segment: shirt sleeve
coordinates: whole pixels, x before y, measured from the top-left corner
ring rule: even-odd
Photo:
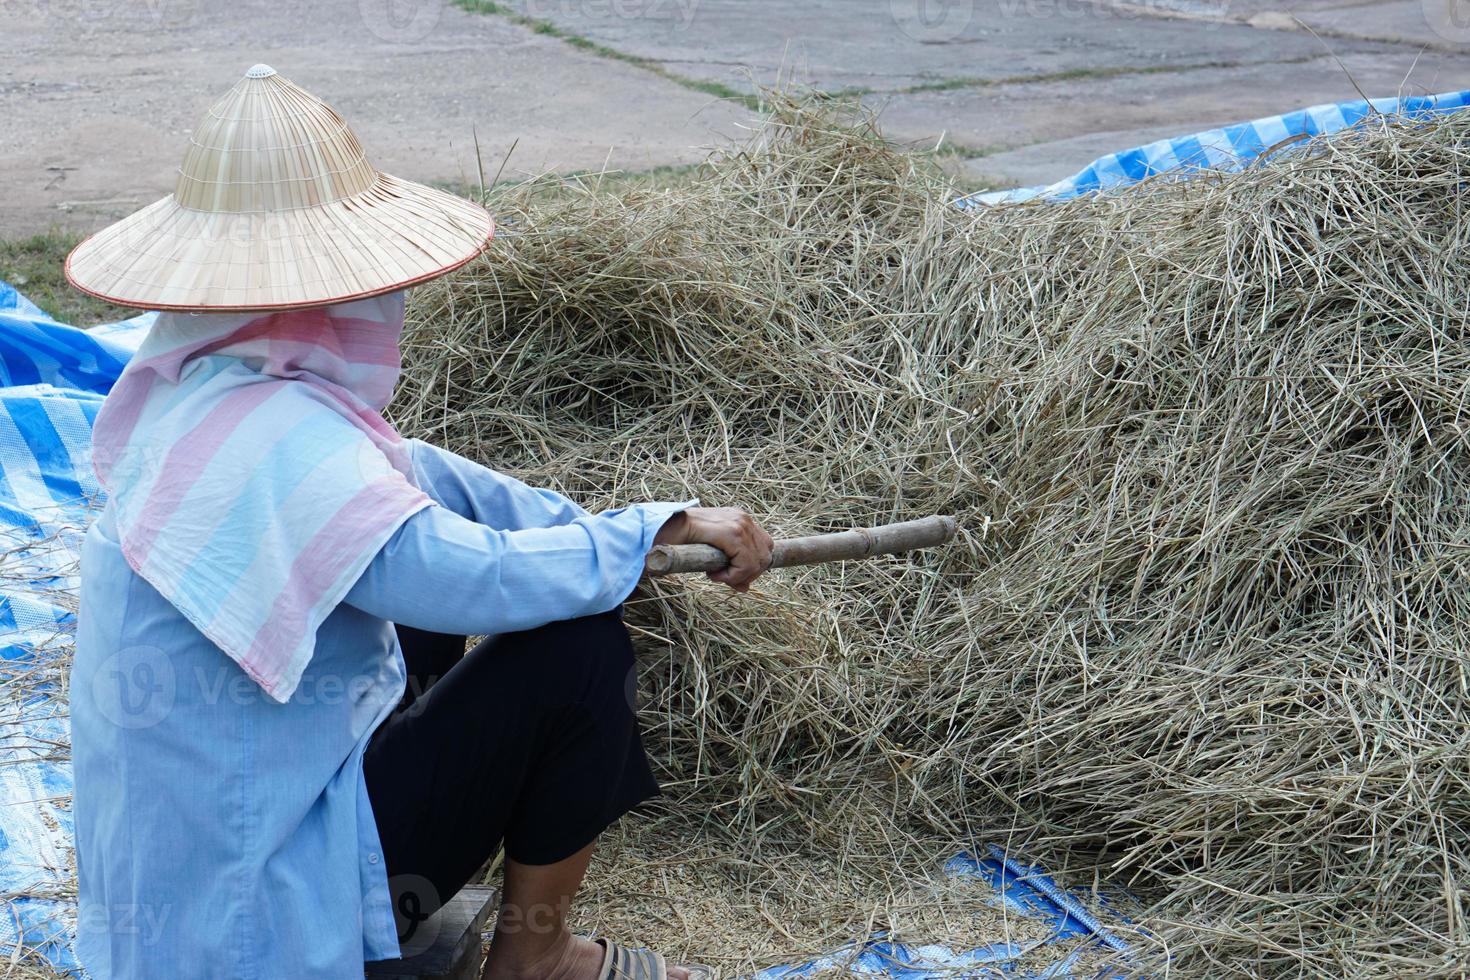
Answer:
[[[499,528],[544,528],[565,525],[587,515],[587,511],[566,497],[549,489],[538,489],[452,452],[411,438],[408,443],[418,484],[438,504],[471,521]]]
[[[464,518],[446,507],[430,504],[406,520],[375,556],[343,601],[365,612],[396,623],[434,632],[483,635],[524,630],[551,622],[605,612],[622,602],[636,585],[657,531],[670,516],[699,503],[694,501],[646,503],[579,517],[554,527],[501,530]]]

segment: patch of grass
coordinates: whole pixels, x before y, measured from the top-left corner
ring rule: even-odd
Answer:
[[[25,238],[8,241],[0,240],[0,279],[8,282],[60,322],[86,326],[130,317],[139,312],[93,298],[75,289],[66,282],[63,270],[66,255],[84,236],[80,233],[55,229]]]
[[[592,185],[610,193],[619,193],[634,190],[661,190],[681,186],[693,180],[704,164],[661,165],[645,170],[632,171],[589,169],[559,173],[556,183],[547,182],[542,185],[553,193],[558,186],[566,187]],[[456,180],[452,181],[429,181],[430,186],[479,202],[482,198],[481,190],[477,183]],[[526,182],[542,180],[537,176],[503,178],[493,186],[503,188]]]
[[[1185,64],[1079,67],[1056,71],[990,78],[967,76],[948,78],[885,90],[856,86],[809,93],[812,99],[846,102],[872,95],[910,95],[1018,85],[1088,80],[1101,80],[1132,75],[1168,74],[1200,70],[1237,68],[1241,63],[1230,61],[1207,61]],[[670,70],[657,60],[628,53],[562,27],[551,21],[523,13],[510,4],[496,0],[453,0],[458,6],[470,12],[503,17],[536,33],[551,37],[600,57],[638,67],[691,90],[738,103],[756,112],[764,112],[767,108],[759,95],[740,91],[724,83],[693,78]],[[991,154],[996,149],[972,148],[947,142],[936,151],[940,156],[973,158]],[[1284,65],[1304,63],[1321,58],[1319,53],[1279,61]]]
[[[951,179],[955,192],[965,196],[986,192],[1015,189],[1021,185],[1013,178],[999,177],[983,172],[948,166],[942,168]]]
[[[1053,72],[1044,72],[994,78],[960,77],[937,80],[896,89],[890,94],[903,95],[930,93],[979,88],[992,88],[1010,85],[1035,84],[1080,80],[1099,80],[1132,75],[1146,75],[1167,74],[1204,70],[1239,68],[1241,63],[1226,61],[1208,61],[1208,62],[1142,66],[1128,65],[1097,67],[1079,67]],[[1280,61],[1276,64],[1298,64],[1321,59],[1321,55],[1313,54]]]
[[[755,111],[761,111],[761,101],[757,95],[743,92],[721,82],[691,78],[669,70],[655,60],[621,51],[574,32],[568,31],[550,21],[523,14],[509,5],[491,0],[455,0],[456,4],[466,11],[503,17],[534,32],[551,37],[600,57],[629,64],[657,75],[688,89],[741,104]]]
[[[946,134],[938,144],[931,149],[927,151],[937,158],[944,159],[950,158],[971,159],[987,156],[1002,151],[1007,147],[996,145],[979,147],[959,142],[950,138]],[[918,151],[924,152],[921,146]]]

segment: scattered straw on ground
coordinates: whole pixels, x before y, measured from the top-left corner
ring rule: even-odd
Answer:
[[[67,712],[65,694],[74,645],[74,628],[68,624],[49,628],[32,627],[25,632],[26,654],[19,656],[13,650],[0,660],[0,766],[69,763],[70,746],[63,729],[59,734],[51,722]],[[86,524],[76,516],[76,507],[58,507],[55,513],[33,512],[38,525],[0,529],[0,595],[24,595],[75,614],[77,607],[76,575],[79,569],[79,544]],[[0,895],[0,900],[40,898],[74,905],[76,899],[74,854],[67,849],[62,868],[37,869],[36,884],[25,891]],[[7,961],[0,969],[0,976],[12,980],[52,980],[59,975],[44,964],[38,950],[22,948],[7,952]],[[35,807],[40,820],[55,832],[61,825],[56,811],[70,806],[69,798],[12,801],[10,807]],[[55,933],[66,934],[72,923],[62,916],[53,923]],[[49,879],[45,871],[58,871],[57,878]],[[5,643],[15,643],[19,637],[10,636]]]
[[[650,739],[677,814],[728,853],[764,854],[768,840],[800,840],[836,861],[830,887],[846,932],[852,876],[910,882],[911,841],[998,841],[1042,859],[1070,881],[1129,884],[1149,905],[1141,969],[1172,953],[1171,976],[1454,977],[1470,973],[1470,588],[1470,369],[1466,199],[1470,117],[1413,125],[1377,120],[1234,175],[1151,183],[1096,199],[961,212],[929,164],[888,146],[872,126],[826,106],[777,102],[772,121],[749,146],[717,156],[695,179],[664,192],[539,182],[491,193],[503,230],[485,259],[413,296],[405,389],[394,410],[403,428],[599,506],[650,498],[746,505],[780,534],[956,513],[967,537],[944,551],[773,575],[748,599],[694,582],[665,583],[628,613],[644,648]],[[672,949],[693,951],[720,926],[691,916],[659,925]],[[805,954],[820,936],[800,931],[780,954]],[[647,889],[647,867],[627,861],[629,881]]]
[[[931,860],[913,860],[922,848],[914,846],[910,864],[895,875],[891,854],[872,855],[868,872],[850,860],[822,853],[804,841],[762,841],[760,851],[734,852],[723,835],[702,835],[667,819],[653,823],[635,819],[624,822],[603,841],[577,912],[577,925],[585,931],[659,948],[677,962],[704,962],[725,977],[746,976],[770,966],[818,958],[860,938],[880,933],[894,941],[918,945],[939,943],[957,951],[1009,942],[1017,953],[1003,962],[1007,968],[1039,972],[1076,948],[1080,941],[1047,944],[1051,928],[1036,920],[1018,917],[997,904],[991,887],[978,880],[945,876],[941,862],[954,853],[949,841],[925,841]]]

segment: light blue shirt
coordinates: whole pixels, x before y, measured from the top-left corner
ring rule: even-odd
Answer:
[[[79,901],[77,955],[95,980],[269,980],[361,977],[364,960],[396,957],[398,950],[381,849],[363,774],[362,758],[369,737],[404,693],[405,671],[393,624],[467,635],[495,634],[604,611],[620,603],[635,586],[657,530],[669,516],[698,502],[649,503],[591,515],[572,502],[421,442],[411,442],[417,482],[436,502],[404,522],[319,630],[313,657],[292,699],[278,705],[125,562],[107,509],[86,535],[71,699]]]

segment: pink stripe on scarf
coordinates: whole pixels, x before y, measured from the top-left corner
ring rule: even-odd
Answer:
[[[280,679],[301,642],[308,625],[309,607],[301,603],[298,597],[322,594],[341,576],[352,562],[363,560],[363,530],[396,526],[407,514],[430,500],[425,493],[405,483],[382,483],[364,486],[310,539],[297,556],[269,614],[246,653],[239,659],[241,665],[268,693],[275,693],[272,679]]]
[[[282,384],[262,381],[232,391],[210,410],[201,421],[170,448],[146,502],[134,524],[135,530],[128,542],[129,553],[140,564],[146,562],[158,532],[163,528],[226,439],[259,405],[282,388]]]
[[[370,393],[386,402],[401,365],[396,332],[380,322],[362,318],[331,316],[321,309],[278,313],[253,319],[228,334],[195,347],[187,343],[148,358],[135,358],[127,368],[130,383],[117,385],[94,435],[94,465],[105,486],[114,463],[113,448],[127,444],[159,380],[175,381],[183,364],[239,344],[261,339],[269,346],[265,355],[270,361],[289,362],[294,356],[307,363],[307,355],[331,355],[334,376],[346,379],[365,367],[388,371],[378,386],[386,391]],[[398,441],[397,432],[370,412],[360,412],[359,417],[389,443]],[[156,374],[150,383],[141,383],[143,373],[151,370]],[[341,392],[340,386],[328,383],[323,386]],[[363,384],[372,383],[364,376]]]
[[[224,347],[262,338],[272,341],[285,340],[327,351],[348,362],[398,368],[401,364],[396,334],[389,334],[382,323],[351,317],[330,317],[321,308],[273,314],[250,321],[232,334],[200,347],[192,356],[206,356]]]
[[[230,346],[255,340],[295,342],[307,349],[328,352],[341,362],[397,369],[402,365],[396,335],[388,333],[383,324],[363,319],[339,317],[329,318],[317,309],[275,314],[249,321],[230,333],[194,347],[187,345],[131,362],[129,366],[136,371],[208,356]]]

